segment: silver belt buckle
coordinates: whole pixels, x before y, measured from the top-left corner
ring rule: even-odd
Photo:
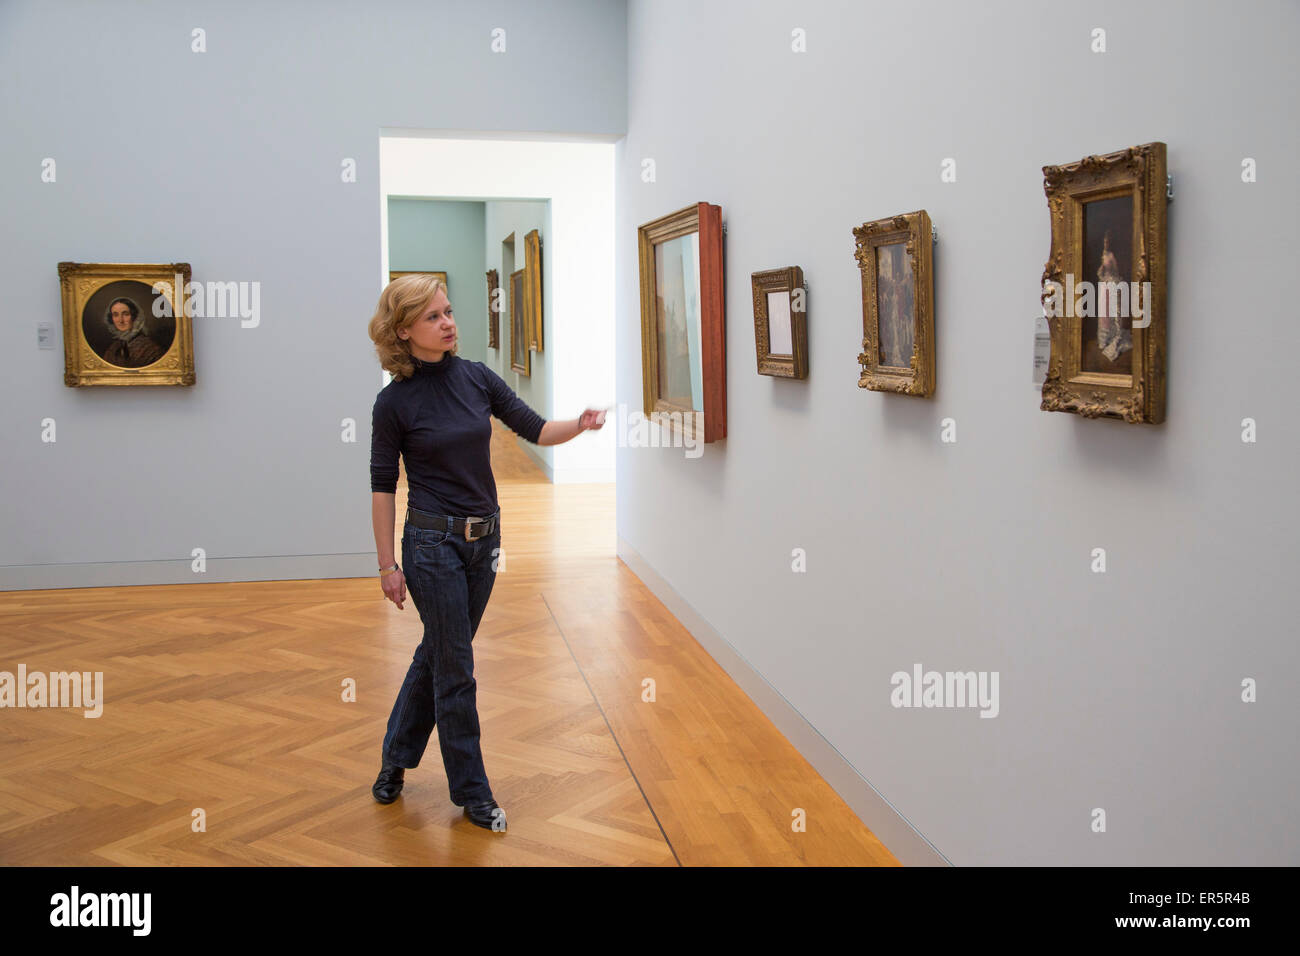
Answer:
[[[485,519],[470,517],[465,518],[465,539],[468,543],[472,540],[470,532],[472,523],[477,521],[481,522]]]

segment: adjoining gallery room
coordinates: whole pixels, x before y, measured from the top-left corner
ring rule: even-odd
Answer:
[[[1076,901],[1090,919],[1167,915],[1128,894],[1132,868],[1237,868],[1214,886],[1151,885],[1141,891],[1241,889],[1262,870],[1300,864],[1296,610],[1298,430],[1286,365],[1300,352],[1300,331],[1283,294],[1297,256],[1297,4],[1284,0],[1115,3],[599,0],[339,2],[0,2],[9,363],[1,381],[5,505],[0,515],[0,864],[13,877],[126,870],[249,874],[379,867],[1051,869],[1125,890]],[[1250,916],[1248,901],[1234,900],[1186,901],[1185,918]],[[75,894],[41,919],[94,926]]]

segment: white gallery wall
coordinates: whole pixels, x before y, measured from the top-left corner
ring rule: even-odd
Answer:
[[[1300,864],[1297,609],[1297,429],[1290,365],[1300,350],[1300,330],[1286,292],[1297,258],[1297,45],[1300,10],[1293,2],[910,3],[633,1],[629,7],[629,131],[618,161],[618,399],[635,410],[642,403],[636,226],[699,200],[722,205],[725,242],[728,437],[692,460],[679,448],[618,449],[620,549],[904,861],[967,864]],[[1042,412],[1032,379],[1033,331],[1050,232],[1041,168],[1155,140],[1167,142],[1176,198],[1169,207],[1168,420],[1158,427]],[[937,394],[925,400],[858,389],[863,304],[851,230],[865,221],[925,208],[936,224]],[[807,277],[810,378],[796,382],[757,375],[749,274],[799,264]],[[999,710],[892,707],[893,673],[924,670],[998,672]],[[1257,442],[1242,442],[1243,418],[1257,420]],[[1094,548],[1106,549],[1106,573],[1092,572]],[[1257,182],[1242,182],[1244,159],[1256,160]],[[1257,702],[1242,701],[1245,679],[1257,680]],[[806,573],[792,572],[793,549],[806,552]],[[940,181],[944,160],[955,159],[956,181]],[[1092,52],[1095,28],[1105,29],[1106,52]],[[952,418],[956,441],[941,442],[942,421]]]
[[[384,282],[378,151],[383,128],[550,131],[615,138],[626,130],[626,25],[624,4],[593,0],[469,4],[392,0],[363,8],[345,2],[7,2],[0,4],[0,112],[6,139],[0,154],[0,200],[8,236],[0,269],[10,293],[1,328],[12,359],[0,380],[0,473],[8,503],[0,512],[0,589],[369,575],[376,567],[369,504],[369,429],[381,372],[366,329]],[[260,322],[246,328],[238,317],[194,320],[197,383],[189,388],[69,388],[64,385],[58,262],[191,263],[194,282],[260,282]],[[38,325],[53,322],[54,349],[38,350]],[[42,181],[45,159],[55,160],[56,180]],[[56,442],[42,441],[47,418],[56,424]],[[207,557],[203,573],[193,571],[195,548]],[[505,50],[492,51],[496,29],[504,30]]]

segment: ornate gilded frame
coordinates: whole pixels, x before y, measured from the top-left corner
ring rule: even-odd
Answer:
[[[526,269],[519,269],[510,275],[510,300],[511,322],[510,348],[511,370],[525,376],[531,376],[531,352],[528,346],[528,323],[526,277]]]
[[[802,270],[797,266],[751,273],[757,368],[759,374],[798,379],[805,379],[808,374],[808,364],[806,292]],[[772,353],[770,349],[770,323],[768,294],[789,292],[791,303],[790,311],[792,347],[792,353]]]
[[[499,349],[499,315],[500,287],[497,269],[491,269],[486,272],[486,276],[488,300],[488,348]]]
[[[538,230],[533,230],[526,234],[524,241],[525,251],[525,276],[529,349],[539,352],[543,352],[543,305],[542,280],[541,238]]]
[[[195,385],[195,373],[190,302],[187,289],[191,281],[190,263],[136,264],[108,263],[82,263],[58,262],[61,291],[65,361],[65,385],[71,387],[103,385]],[[168,302],[175,322],[175,333],[168,349],[156,362],[140,368],[118,367],[100,357],[86,340],[82,322],[87,301],[103,286],[122,280],[132,280],[148,285]],[[177,296],[177,275],[181,287]]]
[[[1077,413],[1086,418],[1110,418],[1132,423],[1158,424],[1164,421],[1166,398],[1166,144],[1154,142],[1102,155],[1093,155],[1066,165],[1042,167],[1051,221],[1051,250],[1043,272],[1044,313],[1056,310],[1047,308],[1053,282],[1065,287],[1067,277],[1083,275],[1084,236],[1083,205],[1087,202],[1131,195],[1133,200],[1132,283],[1150,282],[1150,299],[1143,311],[1150,324],[1132,323],[1132,374],[1081,371],[1082,320],[1071,306],[1060,316],[1047,316],[1051,335],[1050,361],[1042,389],[1041,410]]]
[[[856,241],[855,257],[860,268],[863,315],[863,352],[857,357],[861,368],[858,386],[867,389],[923,397],[933,396],[937,383],[935,347],[932,223],[925,209],[865,223],[852,231]],[[908,257],[913,275],[914,297],[913,349],[909,366],[905,368],[880,364],[880,349],[877,247],[904,242],[904,254]]]
[[[641,308],[643,392],[644,413],[648,417],[655,416],[673,432],[680,432],[684,438],[697,436],[693,428],[700,414],[704,420],[703,441],[709,443],[726,437],[725,316],[721,206],[698,202],[639,226],[638,237]],[[701,354],[703,409],[687,409],[665,400],[659,394],[660,370],[658,348],[657,278],[655,272],[655,247],[659,244],[692,233],[698,233],[701,328]]]

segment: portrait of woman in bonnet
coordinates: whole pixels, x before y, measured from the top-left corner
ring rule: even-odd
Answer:
[[[100,358],[116,366],[127,368],[140,368],[154,363],[164,355],[166,350],[150,337],[145,314],[134,300],[128,297],[118,297],[111,302],[105,314],[104,320],[111,337]]]

